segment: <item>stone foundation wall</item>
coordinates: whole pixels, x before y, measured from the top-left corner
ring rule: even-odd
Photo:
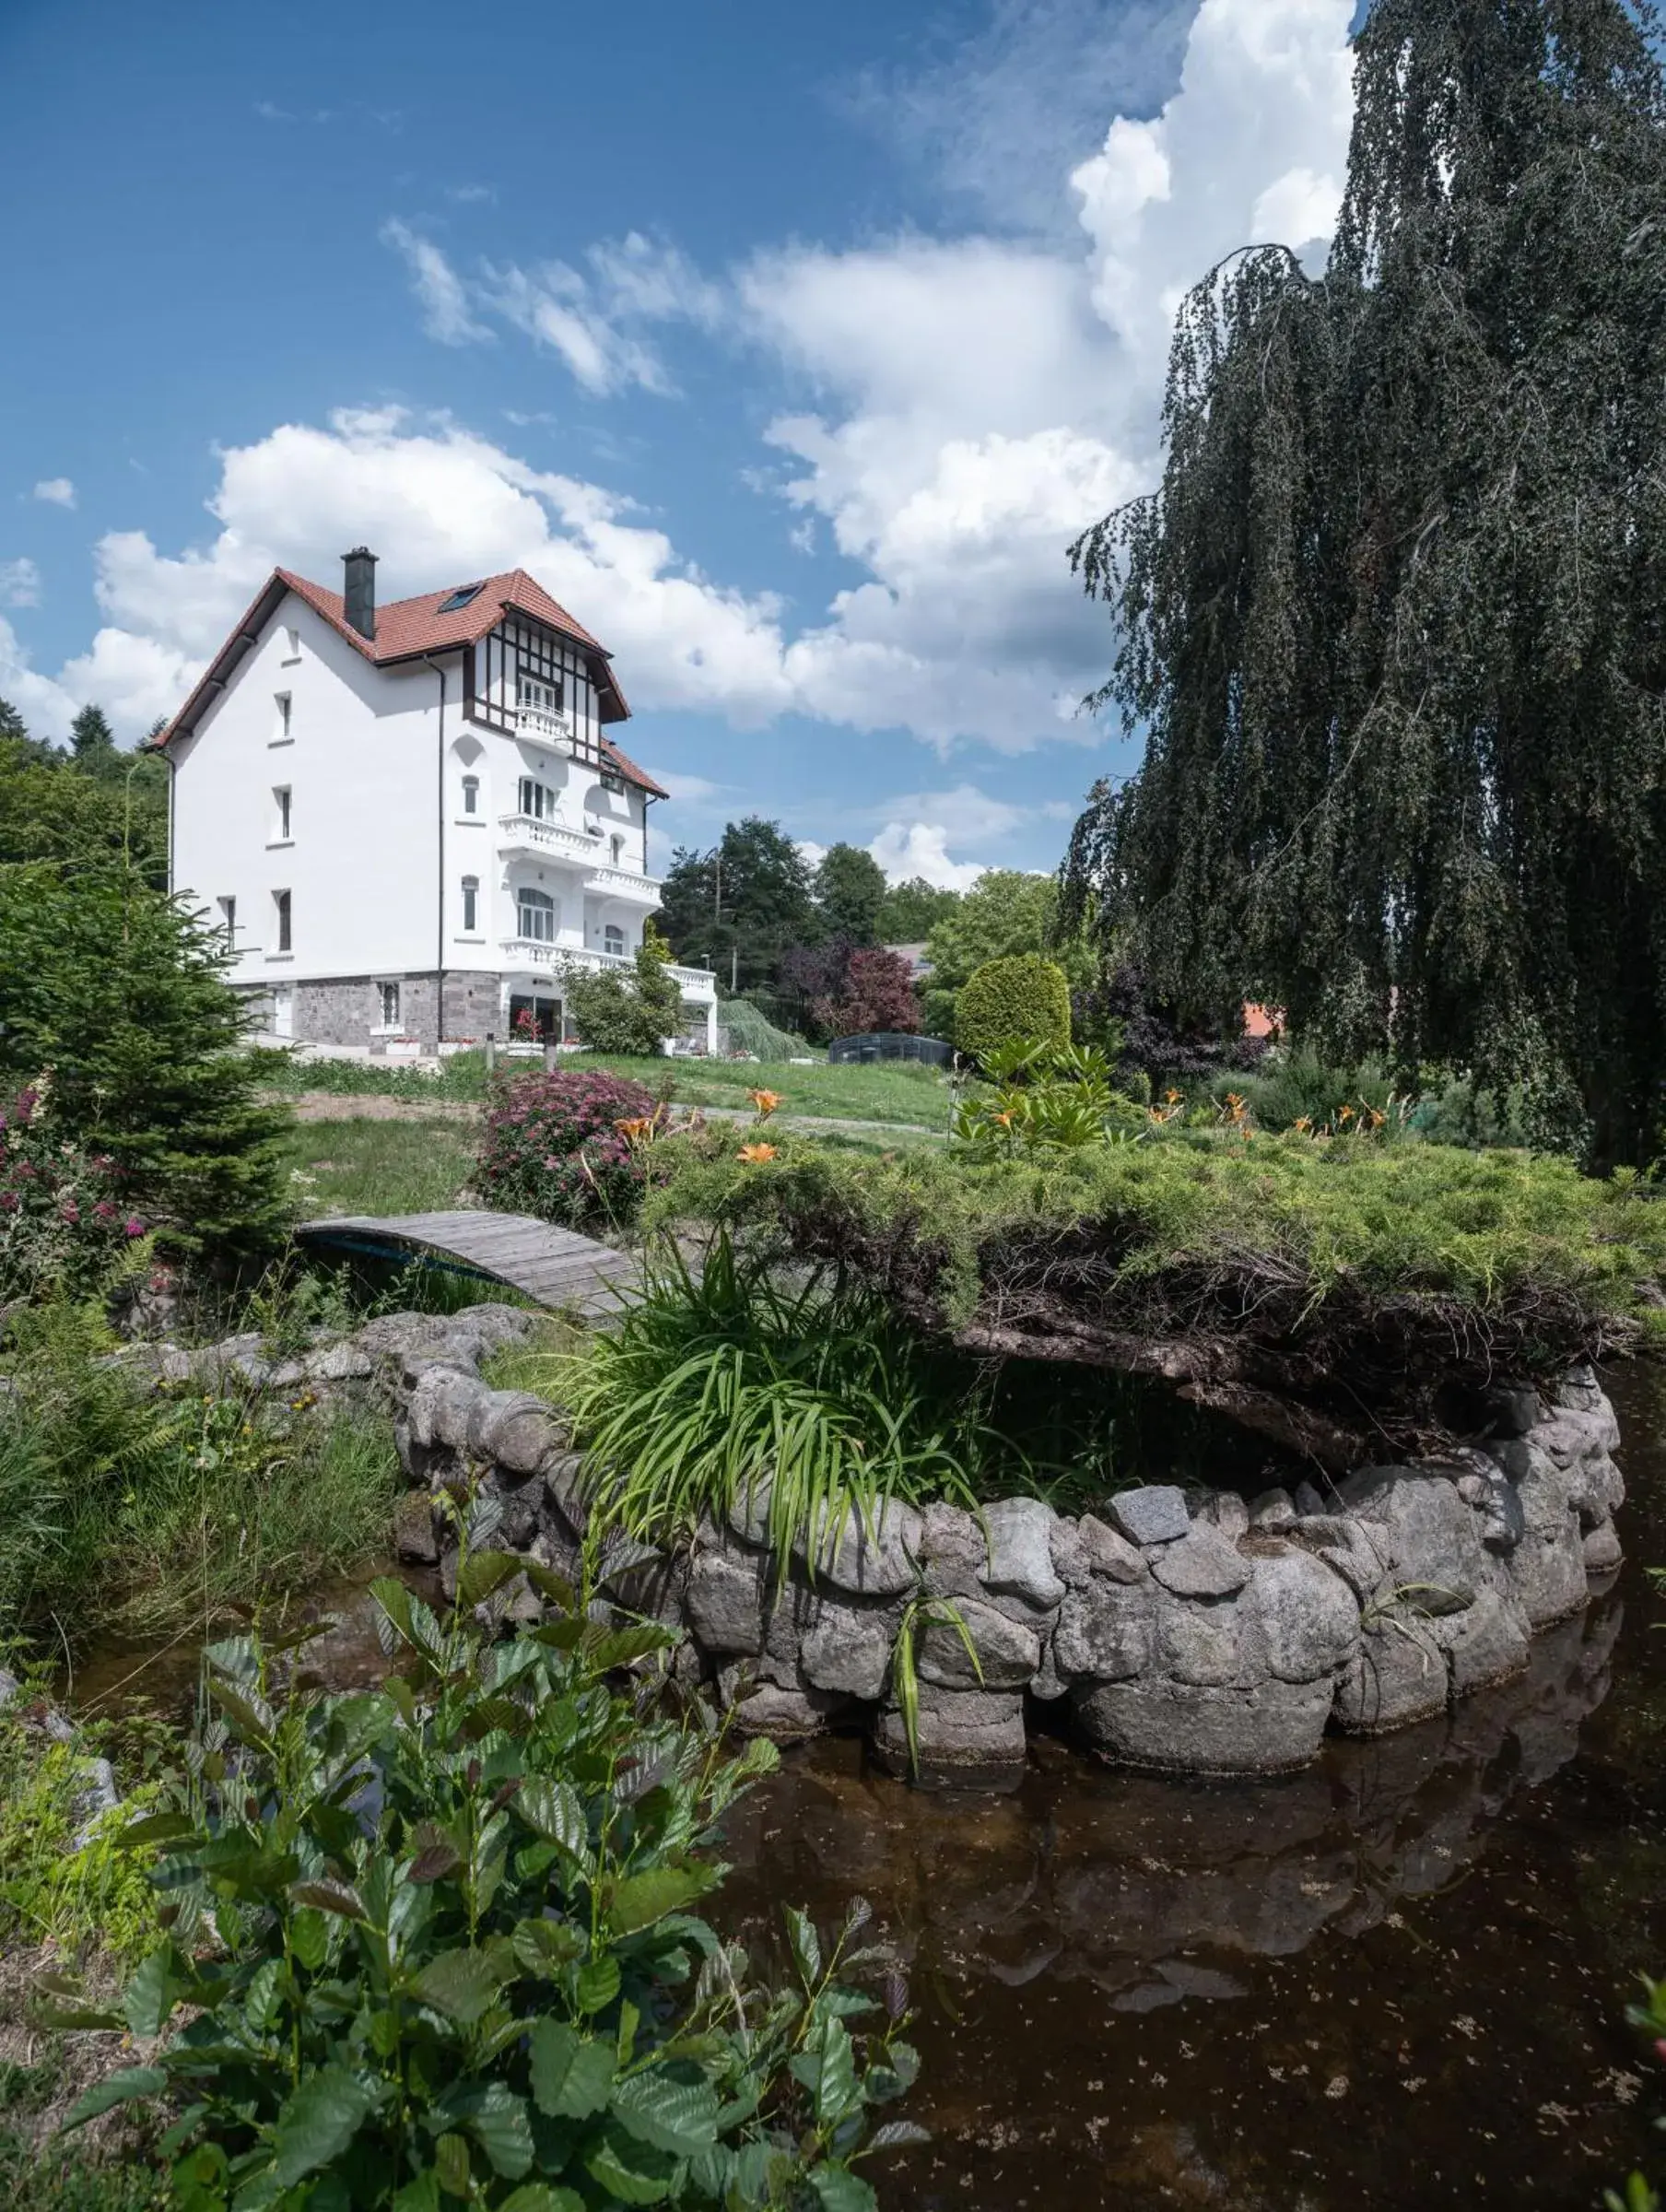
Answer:
[[[374,1053],[381,1043],[379,982],[400,982],[402,1034],[418,1039],[425,1052],[432,1053],[437,1045],[435,972],[389,971],[355,977],[295,980],[291,1031],[295,1041],[368,1047]],[[494,972],[447,970],[442,985],[446,1039],[483,1039],[488,1031],[502,1035],[501,978]],[[262,1009],[261,1019],[270,1021],[271,986],[256,986],[244,994]]]
[[[768,1491],[760,1488],[723,1527],[704,1525],[684,1554],[631,1571],[614,1589],[622,1602],[687,1627],[689,1671],[711,1680],[740,1728],[792,1740],[837,1722],[863,1721],[880,1759],[902,1770],[908,1747],[893,1691],[894,1655],[907,1609],[917,1596],[951,1601],[979,1656],[976,1669],[954,1622],[916,1610],[921,1764],[940,1774],[1012,1775],[1025,1763],[1027,1700],[1063,1701],[1080,1740],[1109,1762],[1144,1770],[1206,1774],[1280,1772],[1311,1761],[1327,1728],[1372,1736],[1434,1714],[1471,1691],[1522,1672],[1535,1633],[1578,1610],[1622,1557],[1612,1517],[1624,1497],[1614,1414],[1590,1371],[1575,1371],[1547,1402],[1525,1388],[1497,1392],[1487,1438],[1437,1460],[1359,1469],[1322,1494],[1308,1483],[1247,1500],[1234,1491],[1154,1486],[1120,1493],[1097,1515],[1070,1519],[1033,1498],[1003,1500],[977,1515],[948,1505],[890,1508],[877,1529],[846,1528],[811,1561],[799,1551],[782,1567],[767,1545]],[[585,1524],[581,1472],[558,1415],[536,1397],[488,1390],[466,1359],[429,1363],[415,1354],[402,1367],[397,1439],[403,1465],[428,1492],[476,1478],[501,1515],[495,1539],[571,1574]],[[412,1498],[401,1525],[406,1551],[446,1568],[432,1509]],[[523,1583],[512,1603],[534,1615],[539,1602]]]

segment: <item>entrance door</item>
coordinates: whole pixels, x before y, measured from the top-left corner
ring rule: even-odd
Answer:
[[[272,1018],[273,1033],[278,1038],[288,1039],[293,1036],[293,1010],[294,994],[292,985],[276,985],[272,994]]]

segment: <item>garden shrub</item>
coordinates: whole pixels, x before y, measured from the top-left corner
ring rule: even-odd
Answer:
[[[251,1060],[241,1048],[245,1011],[222,977],[227,957],[222,935],[119,865],[75,869],[44,863],[0,866],[0,972],[6,998],[0,1030],[0,1089],[21,1088],[50,1070],[52,1122],[65,1138],[111,1155],[123,1170],[129,1200],[156,1224],[163,1244],[183,1251],[264,1249],[281,1238],[289,1218],[279,1176],[278,1142],[287,1114],[262,1092]]]
[[[170,1924],[115,2013],[70,2016],[167,2039],[150,2064],[111,2075],[77,2103],[71,2125],[128,2101],[187,2113],[174,2132],[176,2202],[206,2212],[236,2206],[431,2212],[452,2201],[493,2212],[577,2212],[658,2203],[685,2207],[809,2206],[871,2212],[876,2201],[855,2162],[921,2133],[898,2122],[870,2134],[871,2108],[907,2090],[918,2061],[899,2035],[907,1989],[893,1972],[882,2005],[853,1983],[882,1962],[853,1945],[868,1909],[858,1900],[827,1955],[804,1916],[787,1913],[792,1980],[776,1991],[757,1987],[745,1955],[689,1910],[722,1878],[711,1853],[722,1814],[777,1756],[763,1741],[728,1759],[699,1712],[681,1724],[663,1714],[662,1673],[632,1686],[622,1671],[670,1652],[677,1637],[654,1622],[611,1630],[545,1568],[463,1547],[457,1608],[446,1625],[398,1583],[375,1584],[399,1667],[380,1689],[343,1697],[279,1688],[283,1667],[247,1638],[210,1649],[208,1691],[217,1714],[193,1747],[182,1806],[129,1831],[153,1856]],[[471,1612],[523,1571],[563,1608],[544,1626],[497,1642]]]
[[[976,970],[960,991],[955,1002],[955,1041],[959,1049],[977,1059],[1007,1046],[1027,1044],[1069,1044],[1071,1034],[1070,993],[1064,972],[1057,964],[1032,953],[989,960]]]
[[[650,927],[636,953],[634,980],[615,967],[594,971],[569,963],[562,986],[566,1010],[573,1019],[581,1045],[592,1051],[655,1058],[663,1053],[665,1040],[677,1034],[682,1027],[681,991],[667,972],[671,948]]]
[[[634,1216],[645,1178],[640,1153],[620,1124],[651,1122],[657,1102],[642,1085],[601,1070],[560,1069],[516,1078],[487,1114],[475,1180],[483,1199],[499,1209],[529,1213],[558,1224],[580,1225],[601,1218],[619,1225]]]
[[[0,1711],[0,1944],[51,1942],[66,1957],[95,1944],[119,1964],[133,1965],[155,1942],[155,1899],[142,1868],[121,1844],[120,1833],[134,1814],[156,1808],[159,1791],[153,1780],[128,1786],[121,1804],[88,1813],[96,1738],[54,1739],[30,1720],[29,1692],[20,1689]]]
[[[124,1198],[125,1177],[109,1154],[89,1151],[64,1135],[38,1090],[24,1089],[0,1112],[0,1305],[16,1299],[33,1300],[52,1292],[82,1295],[105,1280],[123,1249],[144,1235],[147,1224]]]

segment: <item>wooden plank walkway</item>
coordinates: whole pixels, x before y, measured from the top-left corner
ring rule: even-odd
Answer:
[[[595,1317],[616,1311],[619,1291],[639,1279],[636,1259],[593,1240],[530,1217],[476,1208],[395,1217],[334,1217],[300,1223],[295,1234],[303,1241],[363,1252],[430,1253],[511,1286],[546,1307]]]

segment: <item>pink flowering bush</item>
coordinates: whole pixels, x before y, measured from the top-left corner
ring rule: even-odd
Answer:
[[[0,1108],[0,1302],[38,1298],[60,1288],[75,1292],[91,1288],[103,1277],[112,1259],[148,1227],[123,1197],[121,1171],[108,1156],[90,1153],[55,1130],[35,1090],[26,1089]]]
[[[528,1213],[571,1227],[601,1219],[622,1223],[635,1214],[647,1175],[640,1147],[620,1124],[650,1124],[656,1101],[642,1085],[597,1070],[563,1070],[525,1076],[512,1083],[488,1114],[474,1182],[485,1202],[502,1210]]]

